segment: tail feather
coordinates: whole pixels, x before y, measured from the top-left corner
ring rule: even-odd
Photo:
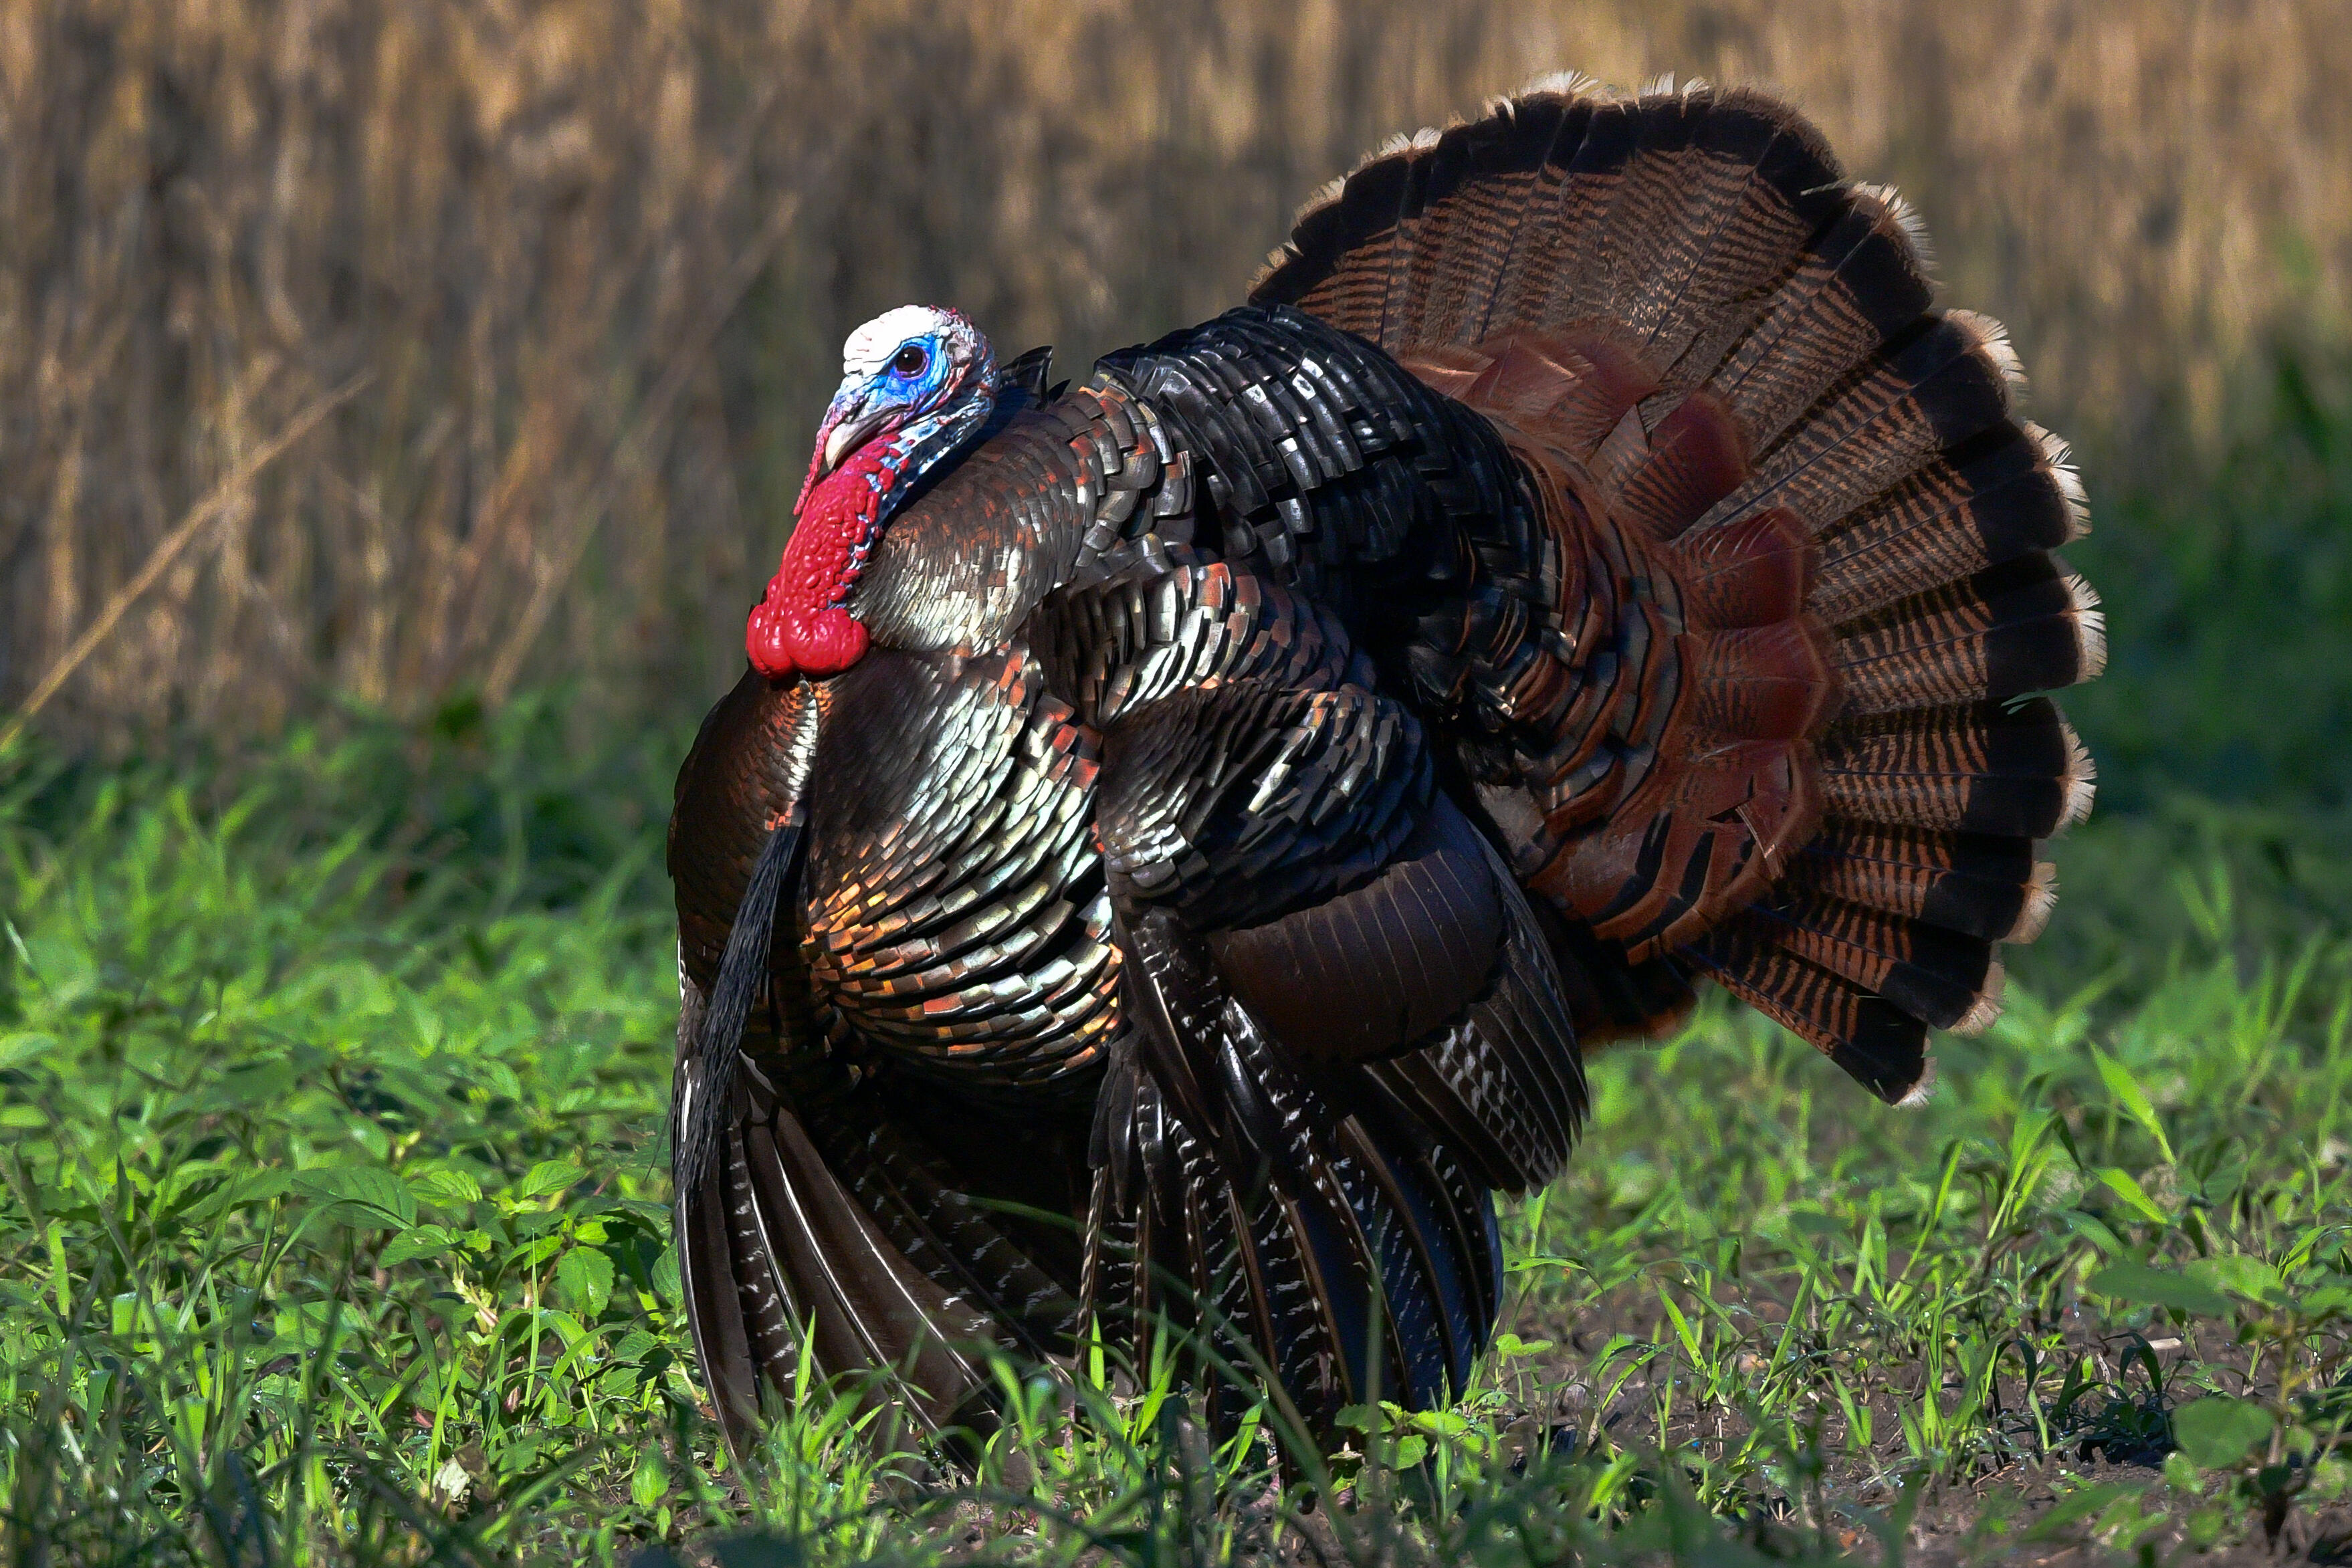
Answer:
[[[1905,1103],[1921,1086],[1927,1073],[1924,1023],[1884,996],[1801,957],[1765,934],[1735,925],[1716,930],[1684,951],[1688,959],[1733,995],[1790,1030],[1813,1041],[1853,1077],[1890,1103]]]
[[[1809,249],[1793,277],[1774,294],[1765,313],[1706,382],[1740,417],[1757,451],[1769,448],[1836,383],[1896,331],[1916,320],[1929,301],[1929,287],[1908,246],[1904,225],[1894,208],[1857,191],[1851,208]]]
[[[1767,118],[1715,112],[1715,101],[1685,94],[1664,113],[1645,119],[1640,147],[1619,193],[1612,232],[1625,237],[1611,259],[1610,297],[1648,362],[1671,366],[1681,361],[1701,325],[1717,319],[1727,295],[1752,288],[1788,245],[1794,225],[1777,204],[1759,211],[1756,192],[1771,190],[1773,175],[1763,171],[1768,155],[1789,145],[1782,128]]]
[[[2002,976],[1990,942],[1832,898],[1794,894],[1778,889],[1773,898],[1736,917],[1732,925],[1748,925],[1770,944],[1883,997],[1911,1016],[1937,1027],[1966,1033],[1989,1022],[1996,1013]]]
[[[1784,506],[1821,528],[1886,492],[1939,455],[2000,429],[2008,423],[2010,353],[1995,325],[1978,318],[1952,315],[1930,319],[1902,347],[1858,366],[1759,460],[1754,476],[1719,503],[1709,521],[1730,519],[1759,507]]]
[[[1482,235],[1491,231],[1495,237],[1481,244],[1475,262],[1458,268],[1458,285],[1435,287],[1434,319],[1454,325],[1449,340],[1465,343],[1487,338],[1496,311],[1515,282],[1536,270],[1525,256],[1531,236],[1542,234],[1538,195],[1549,172],[1581,143],[1592,118],[1593,105],[1576,100],[1572,93],[1566,97],[1537,96],[1516,104],[1507,100],[1494,106],[1488,120],[1507,130],[1486,144],[1482,180],[1465,180],[1465,184],[1490,187],[1492,195],[1470,198],[1485,222],[1472,226]],[[1422,340],[1446,340],[1423,330]]]
[[[1825,737],[1819,751],[1826,810],[1853,821],[2034,839],[2046,837],[2087,816],[2094,783],[2087,754],[2053,704],[2040,697],[2013,708],[1992,703],[1902,711],[1843,724]]]
[[[2030,942],[2045,923],[2054,894],[2052,867],[2035,859],[2030,839],[1895,827],[1874,827],[1844,819],[1832,819],[1819,837],[1807,846],[1779,886],[1791,894],[1818,894],[1922,922],[1989,942]]]
[[[2011,697],[2063,687],[2095,677],[2105,667],[2105,626],[2096,592],[2053,557],[2032,554],[1922,593],[1841,628],[1834,649],[1844,715],[1851,718]]]
[[[1815,613],[1832,625],[1858,620],[1913,592],[2068,543],[2086,532],[2080,487],[2066,463],[2063,443],[2028,424],[1986,444],[1973,444],[1959,461],[1942,454],[1838,520],[1821,538],[1821,565],[1811,601]]]

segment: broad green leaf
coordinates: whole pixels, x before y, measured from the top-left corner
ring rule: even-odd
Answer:
[[[194,1224],[209,1221],[233,1209],[251,1207],[285,1196],[294,1186],[294,1174],[283,1169],[274,1168],[248,1173],[220,1187],[188,1209],[184,1218]]]
[[[575,1248],[565,1253],[557,1267],[558,1279],[567,1297],[581,1308],[583,1320],[592,1322],[601,1315],[610,1297],[614,1277],[614,1264],[604,1252],[591,1248]]]
[[[2242,1254],[2225,1254],[2201,1260],[2190,1265],[2187,1271],[2225,1291],[2256,1301],[2273,1304],[2284,1301],[2285,1293],[2284,1281],[2277,1269],[2263,1260]]]
[[[0,1071],[17,1069],[56,1048],[58,1041],[52,1034],[26,1030],[0,1034]]]
[[[2128,1250],[2114,1231],[2096,1217],[2080,1209],[2069,1209],[2062,1212],[2059,1218],[2074,1232],[2090,1241],[2106,1257],[2111,1259],[2122,1256]]]
[[[2101,1167],[2098,1172],[2101,1181],[2143,1217],[2158,1225],[2168,1225],[2171,1218],[2154,1202],[2136,1177],[2118,1167]]]
[[[507,1268],[524,1270],[534,1269],[552,1257],[566,1245],[562,1235],[542,1236],[509,1254],[506,1262]]]
[[[650,1275],[656,1294],[664,1301],[674,1305],[683,1301],[682,1283],[677,1252],[674,1249],[665,1249],[654,1265]]]
[[[648,1446],[643,1452],[631,1479],[631,1499],[641,1509],[652,1509],[667,1492],[669,1479],[666,1460],[658,1447]]]
[[[2230,1311],[2228,1299],[2208,1283],[2189,1276],[2126,1260],[2109,1263],[2090,1277],[2086,1288],[2095,1292],[2136,1304],[2162,1306],[2201,1316],[2222,1316]]]
[[[445,1228],[425,1224],[406,1231],[391,1241],[378,1256],[378,1263],[386,1268],[420,1259],[436,1257],[448,1250],[454,1244],[454,1239]]]
[[[580,1182],[586,1174],[579,1166],[568,1160],[551,1160],[538,1163],[532,1166],[517,1190],[520,1197],[530,1198],[562,1191]]]
[[[410,1186],[420,1199],[444,1208],[478,1201],[482,1197],[481,1187],[473,1176],[462,1171],[443,1167],[415,1173],[408,1177]]]
[[[2304,1316],[2314,1321],[2335,1315],[2352,1315],[2352,1287],[2342,1285],[2330,1285],[2312,1292],[2303,1298],[2297,1305]]]
[[[281,1104],[293,1091],[297,1081],[291,1068],[280,1060],[238,1068],[221,1074],[211,1084],[205,1098],[212,1105],[233,1108]]]
[[[2203,1469],[2221,1469],[2239,1464],[2269,1437],[2275,1423],[2271,1413],[2258,1404],[2225,1396],[2210,1396],[2177,1408],[2172,1415],[2173,1437],[2180,1450]]]
[[[520,1101],[523,1097],[523,1092],[519,1079],[509,1065],[494,1058],[478,1058],[472,1066],[473,1072],[483,1081],[495,1097],[511,1101]]]
[[[352,1227],[405,1230],[416,1223],[416,1200],[404,1183],[387,1170],[373,1166],[320,1167],[295,1174],[294,1190],[328,1205],[327,1217]]]

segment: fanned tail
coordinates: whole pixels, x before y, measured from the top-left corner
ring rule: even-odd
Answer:
[[[1310,205],[1251,293],[1369,339],[1503,428],[1562,546],[1556,643],[1532,653],[1470,613],[1431,629],[1436,653],[1474,671],[1488,732],[1507,737],[1519,791],[1480,790],[1520,877],[1563,917],[1554,944],[1596,980],[1580,1019],[1589,1038],[1673,1014],[1684,998],[1659,967],[1707,976],[1823,1049],[1890,1102],[1921,1091],[1928,1029],[1980,1029],[1999,1011],[1999,944],[2032,939],[2054,893],[2033,845],[2088,812],[2092,764],[2045,692],[2095,676],[2105,654],[2097,596],[2050,552],[2086,530],[2084,504],[2062,443],[2017,415],[2018,362],[1996,322],[1932,307],[1918,225],[1893,192],[1846,183],[1819,132],[1788,107],[1753,93],[1704,88],[1612,98],[1570,80],[1492,106],[1484,119],[1393,142]]]

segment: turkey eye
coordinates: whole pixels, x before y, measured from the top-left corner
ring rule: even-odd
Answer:
[[[929,355],[925,349],[919,344],[909,343],[901,348],[890,361],[890,369],[900,376],[912,377],[920,373],[928,364]]]

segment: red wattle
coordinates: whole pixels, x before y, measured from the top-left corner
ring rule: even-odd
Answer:
[[[787,645],[783,618],[770,601],[775,596],[772,583],[769,598],[752,610],[746,629],[746,649],[751,664],[765,677],[778,682],[793,678],[796,668]]]
[[[785,621],[785,643],[793,661],[801,674],[818,680],[846,670],[862,657],[869,645],[869,635],[865,627],[840,606],[830,606],[806,617],[788,614]]]
[[[863,566],[863,554],[878,517],[883,497],[897,476],[897,456],[887,441],[870,441],[806,492],[798,522],[761,604],[753,609],[746,628],[746,650],[752,665],[769,679],[824,678],[849,668],[865,653],[871,639],[866,629],[843,605]]]

